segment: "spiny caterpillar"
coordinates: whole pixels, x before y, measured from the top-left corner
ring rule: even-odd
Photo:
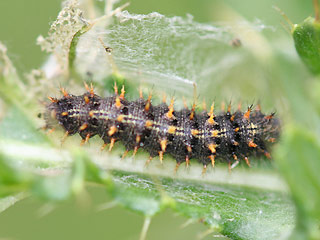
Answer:
[[[134,156],[141,147],[151,154],[148,163],[158,154],[162,164],[164,154],[170,154],[177,160],[176,170],[183,161],[188,167],[191,158],[196,159],[204,165],[204,173],[209,163],[214,167],[216,159],[226,161],[231,169],[231,164],[236,165],[242,158],[250,167],[249,157],[264,155],[270,159],[269,146],[278,140],[280,129],[279,121],[273,114],[265,115],[261,112],[259,104],[254,111],[251,105],[246,112],[241,112],[241,105],[236,112],[231,113],[231,104],[227,110],[215,115],[213,104],[209,112],[205,111],[199,113],[195,111],[195,102],[190,110],[186,105],[181,111],[174,110],[174,100],[168,106],[165,101],[156,107],[151,104],[151,95],[145,100],[141,91],[139,99],[132,101],[125,99],[125,91],[123,86],[120,93],[115,85],[115,94],[110,97],[102,98],[95,94],[93,88],[85,84],[87,92],[80,96],[74,96],[62,89],[63,97],[59,99],[48,97],[52,101],[46,107],[45,117],[46,121],[46,128],[51,128],[54,120],[66,130],[65,137],[79,133],[85,144],[92,136],[99,135],[104,142],[103,148],[109,144],[109,152],[113,147],[116,141],[121,141],[126,148],[123,158],[132,150]]]

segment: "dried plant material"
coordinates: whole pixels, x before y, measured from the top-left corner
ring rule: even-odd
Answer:
[[[71,41],[75,33],[84,27],[88,25],[87,21],[82,17],[82,11],[78,7],[79,4],[77,0],[71,0],[63,3],[64,6],[58,15],[57,19],[53,22],[51,26],[47,37],[39,36],[37,42],[41,47],[41,49],[47,52],[53,53],[62,70],[66,69],[68,65],[68,54],[70,46]]]

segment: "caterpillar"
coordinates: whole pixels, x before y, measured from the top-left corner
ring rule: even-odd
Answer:
[[[185,104],[184,108],[178,111],[174,110],[174,102],[173,98],[168,106],[165,101],[153,107],[151,93],[146,100],[140,90],[140,97],[134,101],[130,101],[125,98],[125,90],[123,86],[119,94],[117,86],[115,86],[115,94],[110,97],[103,98],[95,94],[92,86],[85,85],[87,92],[79,96],[72,95],[62,88],[63,97],[59,99],[51,97],[45,112],[46,128],[52,128],[56,123],[62,126],[66,132],[64,137],[78,133],[82,139],[82,143],[86,143],[90,138],[96,135],[100,136],[104,142],[103,148],[109,145],[110,152],[116,141],[121,141],[125,147],[123,158],[132,150],[134,156],[140,147],[145,150],[151,155],[147,162],[158,155],[162,164],[164,154],[170,154],[176,161],[176,170],[184,161],[188,167],[191,159],[196,159],[203,164],[204,172],[210,163],[214,168],[216,159],[228,163],[229,169],[243,159],[250,168],[249,157],[254,156],[259,157],[264,155],[270,159],[269,147],[279,139],[280,131],[280,120],[274,116],[276,114],[264,115],[258,104],[254,111],[252,105],[248,107],[247,112],[242,112],[240,106],[236,112],[231,113],[231,104],[229,104],[228,109],[216,115],[214,111],[214,103],[208,111],[197,112],[195,103],[190,110]]]

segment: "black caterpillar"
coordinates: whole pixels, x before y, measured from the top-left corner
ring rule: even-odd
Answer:
[[[161,163],[164,154],[170,154],[176,159],[177,167],[184,161],[188,166],[191,158],[195,158],[204,165],[204,171],[210,162],[214,167],[216,158],[228,162],[230,170],[232,162],[237,163],[242,159],[250,166],[248,157],[265,155],[270,158],[269,146],[278,140],[280,131],[279,121],[273,114],[267,115],[261,113],[259,105],[253,111],[251,105],[246,112],[241,112],[240,108],[232,114],[230,104],[227,110],[215,116],[213,104],[209,112],[195,113],[195,103],[191,110],[186,107],[179,111],[174,111],[173,100],[169,106],[164,102],[156,107],[151,104],[151,94],[146,101],[140,91],[140,98],[134,101],[125,100],[123,87],[120,94],[115,86],[115,96],[102,98],[95,94],[91,85],[90,89],[86,84],[87,93],[80,96],[76,96],[69,94],[62,88],[64,96],[60,99],[48,97],[52,101],[46,107],[45,119],[47,128],[51,128],[55,119],[66,131],[66,136],[79,133],[85,143],[94,135],[99,135],[105,143],[103,147],[110,143],[110,151],[116,141],[122,141],[126,149],[123,158],[132,149],[134,156],[138,149],[142,148],[149,152],[150,156],[149,162],[154,157],[159,155]]]

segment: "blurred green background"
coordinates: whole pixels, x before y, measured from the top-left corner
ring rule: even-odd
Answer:
[[[290,0],[261,0],[257,1],[251,0],[244,0],[240,1],[234,0],[219,1],[215,0],[201,0],[197,1],[191,0],[133,0],[127,10],[137,13],[148,13],[156,11],[169,16],[184,16],[188,13],[192,14],[197,22],[219,21],[225,20],[219,13],[219,7],[222,3],[228,5],[241,15],[250,21],[252,21],[258,18],[268,25],[276,26],[276,30],[282,34],[285,32],[280,24],[283,18],[271,7],[275,5],[284,10],[291,20],[296,23],[300,22],[308,16],[313,15],[313,10],[312,1]],[[25,71],[39,66],[45,58],[45,53],[41,52],[39,47],[35,43],[37,36],[41,34],[45,36],[49,28],[51,22],[54,21],[60,9],[61,4],[61,0],[0,0],[0,40],[8,47],[10,56],[18,67]],[[103,1],[98,1],[101,5]]]
[[[138,239],[144,218],[119,207],[99,212],[94,209],[100,203],[108,202],[104,189],[98,188],[89,188],[90,198],[85,207],[76,205],[74,200],[56,206],[55,210],[42,217],[38,217],[42,210],[47,206],[38,199],[28,199],[17,204],[0,215],[0,239],[86,239],[90,238],[97,239]],[[299,23],[308,16],[313,15],[312,1],[290,0],[258,0],[232,0],[225,1],[209,0],[132,0],[128,10],[137,13],[147,13],[155,11],[171,16],[185,16],[188,12],[194,16],[194,20],[200,22],[225,21],[224,16],[219,13],[219,7],[223,4],[227,5],[248,20],[253,21],[258,18],[267,25],[275,26],[275,33],[272,37],[286,38],[291,43],[290,36],[285,31],[280,23],[284,19],[271,6],[276,5],[284,11],[294,23]],[[0,0],[0,39],[8,48],[8,53],[21,74],[28,72],[33,68],[38,68],[44,61],[46,56],[35,43],[37,36],[41,34],[45,36],[50,26],[50,22],[54,21],[60,9],[61,0]],[[151,227],[148,233],[148,239],[195,239],[196,235],[207,229],[201,223],[193,224],[180,230],[180,225],[186,220],[182,217],[175,216],[171,211],[166,211],[152,220]],[[99,5],[104,5],[100,0]],[[211,236],[205,239],[212,239]]]

